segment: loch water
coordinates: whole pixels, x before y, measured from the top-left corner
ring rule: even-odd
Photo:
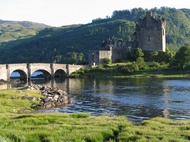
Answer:
[[[78,112],[89,113],[92,115],[110,115],[108,116],[118,115],[127,116],[130,120],[135,121],[140,121],[145,119],[149,119],[155,117],[164,117],[170,119],[174,119],[181,120],[190,119],[190,79],[168,79],[146,78],[133,78],[129,79],[66,79],[62,81],[58,80],[53,80],[49,82],[43,82],[39,80],[33,80],[32,84],[45,84],[53,87],[57,87],[68,92],[73,99],[74,103],[64,107],[51,109],[45,111],[50,113],[53,112],[62,112],[73,113]],[[8,87],[14,87],[13,85]]]

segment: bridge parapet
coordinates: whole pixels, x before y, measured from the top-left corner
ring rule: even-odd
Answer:
[[[36,71],[41,71],[43,72],[45,76],[47,76],[51,75],[53,78],[56,71],[59,71],[59,73],[65,72],[67,78],[73,72],[83,67],[87,67],[86,66],[80,65],[74,65],[62,64],[44,63],[22,63],[20,64],[1,64],[0,67],[0,79],[6,80],[10,80],[10,75],[15,71],[19,72],[21,78],[25,80],[30,80],[31,78],[32,73],[34,73]]]
[[[0,65],[0,79],[7,80],[7,68],[5,64],[4,65]]]
[[[57,70],[62,69],[66,74],[67,70],[66,72],[67,64],[52,64],[54,69],[54,74],[56,71]]]
[[[44,63],[31,63],[30,65],[29,63],[30,73],[31,74],[36,71],[41,70],[43,70],[49,72],[51,75],[51,68],[50,64]]]
[[[69,63],[67,69],[68,67],[68,75],[69,75],[77,70],[82,69],[80,68],[88,67],[84,65],[71,65]]]

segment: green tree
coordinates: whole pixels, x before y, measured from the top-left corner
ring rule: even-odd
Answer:
[[[185,69],[185,68],[190,66],[190,47],[188,46],[184,46],[186,47],[181,47],[178,51],[174,57],[174,59],[172,63],[173,66],[177,66],[177,67]]]
[[[169,63],[169,62],[171,58],[171,57],[167,52],[159,51],[157,52],[157,56],[155,56],[155,60],[153,60],[160,63],[164,62],[162,63]]]
[[[80,63],[78,62],[83,62],[84,60],[84,54],[82,53],[78,53],[77,61],[78,60],[77,62]]]
[[[135,60],[139,57],[143,57],[144,55],[144,54],[141,48],[135,48],[133,52],[133,57],[134,55]]]
[[[71,64],[77,63],[77,53],[75,52],[70,52],[66,55],[68,55],[69,63],[73,63]]]
[[[59,63],[61,61],[62,57],[62,55],[56,55],[55,58],[54,63]]]
[[[139,68],[139,70],[144,70],[148,69],[148,66],[142,57],[138,57],[136,60],[136,62]]]

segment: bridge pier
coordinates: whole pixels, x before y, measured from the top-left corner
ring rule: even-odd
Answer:
[[[69,66],[70,65],[66,64],[66,74],[67,76],[65,77],[69,77]]]
[[[51,79],[54,79],[54,64],[52,63],[50,64],[51,74]]]
[[[30,82],[31,80],[31,70],[30,65],[31,64],[27,63],[27,81]]]
[[[9,83],[10,79],[10,69],[8,64],[6,64],[7,76],[7,80]]]

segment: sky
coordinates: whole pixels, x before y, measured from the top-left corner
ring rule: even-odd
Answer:
[[[135,8],[140,8],[138,7],[145,8],[149,9],[157,7],[158,8],[165,6],[165,7],[178,8],[176,9],[182,8],[186,8],[190,9],[190,4],[188,0],[0,0],[0,19],[4,20],[23,21],[28,21],[41,23],[57,27],[74,24],[86,24],[92,22],[93,19],[101,18],[105,18],[106,16],[111,17],[113,12],[116,10],[129,10]]]

